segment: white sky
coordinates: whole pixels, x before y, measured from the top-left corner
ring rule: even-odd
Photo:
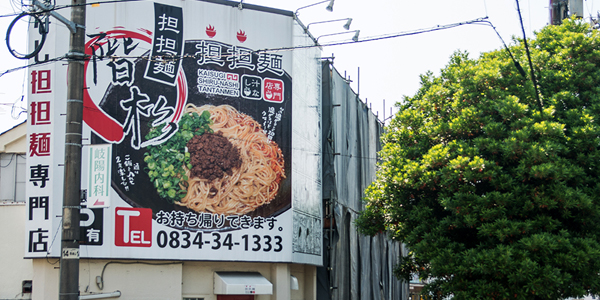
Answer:
[[[341,74],[345,74],[353,81],[351,85],[354,91],[360,91],[361,100],[367,99],[376,113],[383,119],[383,103],[385,98],[385,116],[390,117],[390,107],[405,96],[412,96],[419,88],[420,76],[429,70],[437,74],[447,63],[452,53],[457,50],[467,50],[474,59],[482,52],[503,48],[501,42],[491,27],[479,25],[465,25],[456,28],[404,37],[322,48],[323,57],[335,56],[334,65]],[[299,19],[306,25],[313,22],[346,18],[354,18],[350,30],[360,30],[360,39],[388,34],[412,31],[466,21],[488,16],[507,43],[512,44],[512,36],[522,36],[515,0],[373,0],[336,0],[332,12],[325,11],[327,2],[298,11]],[[16,72],[0,77],[0,133],[20,122],[11,118],[11,109],[13,102],[25,108],[27,104],[20,104],[21,95],[27,91],[24,87],[25,72]],[[549,22],[549,0],[519,0],[526,33],[529,37]],[[243,3],[252,4],[294,11],[299,8],[320,1],[308,0],[244,0]],[[327,34],[342,32],[343,21],[310,25],[310,31],[316,37]],[[0,45],[0,73],[25,62],[12,58],[3,41]],[[600,6],[600,0],[583,0],[585,17],[589,20],[590,15],[597,17]],[[350,40],[352,33],[319,38],[320,43],[333,41]],[[12,13],[11,0],[1,0],[0,5],[0,15]],[[0,33],[4,37],[9,23],[14,17],[0,18]],[[23,35],[11,38],[11,43],[18,43],[17,37],[25,39]],[[360,67],[360,88],[358,77]]]

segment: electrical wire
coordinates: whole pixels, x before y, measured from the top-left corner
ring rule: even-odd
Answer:
[[[473,24],[490,26],[495,29],[487,17],[467,21],[438,26],[430,28],[416,30],[389,34],[379,36],[369,37],[356,41],[351,40],[334,42],[322,44],[306,45],[255,50],[253,53],[258,54],[266,52],[277,52],[319,47],[325,47],[343,45],[364,42],[369,42],[419,34],[454,28],[460,26]],[[165,57],[153,57],[149,58],[145,56],[98,56],[94,55],[86,59],[98,58],[101,59],[107,58],[112,60],[121,58],[142,59],[150,61],[164,61]],[[53,62],[67,59],[64,55],[44,62],[36,63],[8,70],[0,74],[0,77],[5,74],[28,67],[45,64]],[[360,159],[378,160],[378,157],[369,157],[353,156],[352,154],[330,153],[323,154]],[[180,56],[173,56],[166,58],[166,60],[180,60],[186,58],[192,58],[197,59],[201,56],[193,55],[184,55]],[[234,55],[221,55],[220,58],[226,58]],[[305,149],[294,149],[292,150],[309,151]],[[504,44],[504,42],[500,35],[496,32]],[[133,1],[143,1],[141,0],[130,0]],[[207,56],[213,59],[214,57]]]
[[[588,11],[590,22],[589,20],[590,25],[592,25],[594,29],[598,29],[598,17],[599,19],[600,17],[600,13],[596,19],[594,17],[592,14],[593,8],[593,0],[592,2],[592,6],[590,9],[589,2],[586,0],[585,0],[585,4]]]
[[[534,33],[533,29],[531,28],[533,28],[531,24],[532,19],[531,14],[531,0],[527,0],[528,4],[529,24],[529,29],[531,34],[533,35]]]
[[[364,38],[356,41],[350,40],[338,41],[320,44],[302,45],[298,46],[263,49],[252,51],[253,54],[257,54],[269,52],[278,52],[319,47],[326,47],[368,42],[426,33],[458,27],[460,26],[473,24],[480,25],[487,25],[492,27],[498,35],[503,43],[506,49],[508,49],[503,40],[487,16],[485,17],[462,22],[443,25],[439,25],[435,27],[410,31],[382,35]],[[150,61],[165,61],[180,60],[186,58],[192,58],[197,59],[201,57],[197,55],[163,56],[154,57],[138,56],[101,56],[92,55],[85,59],[101,59],[108,58],[113,60],[122,58],[143,59]],[[66,59],[66,56],[59,57],[43,62],[15,68],[0,73],[0,77],[8,73],[16,71],[25,68]],[[86,5],[121,2],[137,2],[146,0],[116,0],[112,1],[86,3]],[[60,9],[85,4],[77,4],[75,5],[67,5],[53,8],[52,10],[56,10]],[[221,55],[220,58],[227,58],[235,55]],[[516,65],[518,65],[512,54],[508,51]],[[372,160],[377,158],[368,158]],[[214,57],[207,56],[213,59]]]
[[[471,24],[476,22],[480,22],[488,17],[486,17],[464,22],[445,25],[432,28],[384,35],[370,38],[361,39],[357,41],[337,42],[331,43],[302,46],[287,47],[267,49],[258,50],[257,52],[289,50],[307,48],[334,46],[352,43],[366,42],[385,39],[424,33],[457,27],[458,26]],[[109,1],[103,1],[91,2],[80,4],[74,4],[58,6],[54,6],[52,9],[36,11],[35,14],[44,13],[57,10],[79,6],[84,6],[101,4],[148,1],[149,0],[111,0]]]
[[[89,2],[77,4],[59,5],[60,6],[53,5],[51,9],[45,10],[41,10],[41,12],[47,12],[60,10],[70,8],[84,6],[91,6],[103,4],[119,3],[132,2],[149,2],[149,0],[111,0],[109,1],[103,1]]]
[[[89,292],[89,288],[91,284],[91,263],[89,258],[90,256],[88,247],[83,247],[83,249],[85,252],[85,257],[88,257],[88,259],[86,259],[87,263],[88,273],[88,283],[86,287],[85,292],[87,293]]]
[[[17,120],[22,114],[27,112],[27,109],[22,108],[24,107],[19,107],[20,109],[21,110],[17,111],[17,102],[22,102],[24,98],[24,94],[23,94],[22,94],[20,99],[16,101],[13,104],[11,108],[11,117],[15,120]],[[23,93],[23,91],[21,92]]]
[[[23,12],[14,19],[12,21],[8,27],[5,39],[7,47],[9,51],[15,58],[22,59],[28,59],[33,57],[37,55],[41,50],[45,42],[48,32],[49,32],[44,23],[40,17],[41,13],[35,12]],[[31,53],[27,54],[23,54],[19,53],[12,48],[10,44],[10,37],[14,26],[22,17],[33,17],[36,23],[39,27],[39,31],[41,35],[41,38],[38,44],[36,44],[35,48]]]
[[[23,76],[21,90],[21,99],[19,100],[23,101],[24,99],[24,97],[27,92],[27,80],[28,76],[27,72],[23,72]]]
[[[6,70],[1,73],[0,72],[0,77],[2,77],[2,76],[19,70],[24,69],[35,66],[38,66],[67,59],[67,57],[66,56],[62,56],[60,57],[59,57],[47,60],[48,61],[34,63],[18,67]]]
[[[24,3],[22,1],[16,0],[10,0],[10,4],[13,11],[14,12],[16,12],[20,10],[22,11],[23,7],[24,7]]]
[[[13,160],[16,155],[14,152],[11,156],[10,161],[5,165],[4,166],[0,165],[0,168],[6,168],[11,164]]]
[[[504,40],[496,28],[492,23],[488,21],[489,25],[495,32],[501,41],[506,51],[507,51],[515,66],[521,75],[525,78],[527,78],[526,72],[524,70],[520,64],[514,57],[511,52]]]
[[[56,264],[61,260],[59,259],[55,262],[54,263],[50,262],[49,257],[50,259],[49,255],[52,253],[50,252],[54,244],[56,238],[59,232],[62,227],[63,218],[61,217],[55,233],[51,243],[49,247],[48,248],[46,255],[46,259],[49,264],[54,265]]]
[[[53,5],[51,6],[52,8],[44,10],[45,9],[36,10],[35,13],[45,13],[74,7],[83,6],[90,6],[102,4],[118,3],[133,2],[140,2],[144,1],[147,2],[150,0],[113,0],[109,1],[100,1],[77,4],[61,5],[57,6],[55,0]],[[21,11],[16,12],[14,6],[13,9],[14,13],[10,14],[0,15],[0,18],[7,17],[12,17],[16,16],[25,11],[24,7],[32,6],[33,5],[28,5],[21,3]]]
[[[26,5],[22,2],[24,1],[13,0],[9,0],[11,1],[9,3],[13,12],[12,14],[0,15],[0,18],[5,17],[13,17],[18,15],[23,12],[28,5]]]
[[[426,33],[433,32],[441,30],[449,29],[461,26],[466,25],[481,23],[488,19],[488,17],[485,17],[457,23],[455,23],[444,25],[438,25],[434,27],[423,29],[419,29],[411,31],[387,34],[378,36],[369,37],[355,41],[351,40],[346,40],[338,42],[333,42],[321,44],[308,45],[302,46],[295,46],[275,48],[263,49],[254,51],[257,53],[264,52],[285,51],[290,50],[310,48],[335,46],[342,45],[360,43],[376,41],[400,37]]]
[[[23,11],[19,12],[15,12],[11,14],[0,15],[0,18],[9,17],[13,17],[17,16],[23,12]]]
[[[114,261],[110,261],[105,264],[101,272],[101,275],[97,277],[97,281],[96,283],[97,287],[101,290],[103,290],[104,286],[104,273],[106,269],[109,264],[140,264],[156,266],[164,265],[168,265],[183,264],[183,261],[177,262],[155,263],[152,263],[140,261],[126,262]]]
[[[11,164],[15,157],[17,157],[17,161],[19,156],[20,157],[23,159],[25,159],[25,156],[21,154],[13,153],[11,154],[11,158],[10,160],[6,165],[2,166],[0,164],[0,168],[6,168]],[[18,164],[18,160],[16,163]]]
[[[490,16],[488,14],[487,4],[487,0],[484,0],[484,5],[486,16],[486,17]]]
[[[515,0],[517,5],[517,9],[520,21],[520,23],[523,35],[523,40],[529,64],[532,81],[534,87],[536,99],[540,113],[543,113],[543,105],[539,96],[539,94],[537,86],[537,82],[532,62],[530,52],[528,45],[522,18],[520,9],[519,0]]]
[[[351,40],[346,40],[327,43],[273,48],[261,49],[252,51],[253,54],[268,53],[272,53],[286,51],[292,51],[297,49],[301,49],[336,46],[359,43],[370,42],[388,39],[414,35],[449,29],[465,25],[478,24],[483,23],[487,25],[491,24],[487,17],[462,22],[443,25],[439,25],[429,28],[403,32],[387,34],[383,35],[364,38],[357,41]],[[106,58],[111,59],[119,59],[123,58],[130,59],[144,59],[150,61],[165,61],[180,60],[186,58],[191,58],[198,59],[202,57],[197,55],[158,56],[153,57],[139,56],[101,56],[93,55],[86,58],[87,59],[102,59]],[[1,73],[0,72],[0,77],[6,74],[29,67],[38,65],[67,59],[66,56],[61,56],[44,62],[36,63],[7,70]],[[224,58],[236,56],[237,55],[222,55],[218,58]],[[208,58],[215,58],[217,57],[205,55]],[[131,1],[146,1],[144,0],[128,0]]]

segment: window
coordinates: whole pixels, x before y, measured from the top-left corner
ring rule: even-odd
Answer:
[[[0,153],[0,186],[2,187],[0,190],[0,202],[25,202],[26,161],[24,155],[13,153]]]
[[[26,280],[22,282],[22,294],[31,293],[32,293],[32,280]]]

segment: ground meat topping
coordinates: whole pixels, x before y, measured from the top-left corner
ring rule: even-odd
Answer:
[[[219,178],[223,178],[225,174],[232,175],[234,169],[239,169],[242,162],[238,148],[231,143],[226,137],[223,137],[221,132],[215,133],[205,133],[201,135],[193,137],[187,144],[188,151],[190,154],[190,162],[193,167],[191,171],[191,176],[209,180],[212,181]]]

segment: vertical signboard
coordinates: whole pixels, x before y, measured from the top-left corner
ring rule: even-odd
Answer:
[[[56,241],[56,234],[60,227],[61,206],[55,205],[62,202],[63,169],[62,164],[64,160],[64,117],[61,117],[65,109],[64,101],[56,101],[61,98],[66,99],[66,92],[59,78],[65,78],[65,68],[47,62],[56,57],[56,53],[66,53],[67,48],[55,43],[57,26],[51,24],[45,45],[41,51],[28,61],[33,66],[28,69],[28,78],[26,83],[28,90],[28,99],[27,138],[29,144],[26,155],[26,203],[27,207],[25,247],[26,257],[45,257],[49,255],[56,256],[60,255],[60,240]],[[29,45],[38,45],[43,39],[35,22],[30,22]]]
[[[111,162],[112,158],[111,151],[113,147],[109,144],[88,145],[88,160],[89,164],[87,166],[88,173],[87,198],[86,200],[88,208],[93,208],[110,207],[111,179]]]
[[[209,2],[172,0],[160,2],[102,3],[87,10],[87,30],[84,102],[84,152],[82,188],[87,189],[87,200],[82,202],[81,235],[85,255],[92,257],[163,259],[259,261],[292,261],[293,222],[292,199],[292,147],[292,52],[282,53],[256,50],[292,46],[293,18],[289,15],[250,10]],[[59,206],[60,199],[48,205]]]

